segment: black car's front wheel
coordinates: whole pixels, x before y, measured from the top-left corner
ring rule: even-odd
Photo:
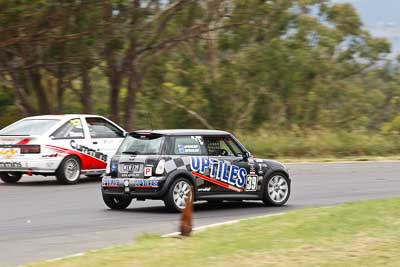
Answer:
[[[172,211],[181,212],[186,206],[186,202],[189,197],[191,192],[193,195],[193,191],[192,186],[188,179],[184,178],[177,178],[172,184],[169,189],[167,194],[164,199],[164,202],[167,208]]]
[[[264,203],[269,206],[281,206],[285,204],[289,198],[290,194],[290,183],[289,179],[285,174],[281,173],[277,173],[270,175],[267,179],[264,191],[263,200]]]
[[[102,194],[104,203],[111,209],[120,210],[127,208],[131,203],[132,199],[128,197],[122,196],[116,196],[104,194]]]
[[[0,174],[0,178],[3,182],[8,183],[16,183],[21,179],[22,175],[21,173],[9,172],[1,172]]]

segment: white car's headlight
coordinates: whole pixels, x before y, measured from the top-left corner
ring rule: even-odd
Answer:
[[[157,168],[156,166],[155,174],[156,174],[160,175],[164,173],[165,164],[165,160],[163,159],[161,159],[158,163]]]

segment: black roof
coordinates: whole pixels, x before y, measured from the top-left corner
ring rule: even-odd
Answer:
[[[208,135],[212,136],[221,135],[227,135],[231,134],[225,131],[216,130],[196,129],[163,129],[161,130],[139,130],[132,132],[137,134],[146,133],[151,133],[163,135],[192,135],[197,136],[197,135],[201,136]]]

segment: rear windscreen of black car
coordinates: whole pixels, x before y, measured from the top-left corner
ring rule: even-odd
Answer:
[[[124,140],[118,150],[116,154],[121,154],[144,155],[157,155],[161,153],[162,146],[164,142],[165,137],[163,135],[153,134],[144,134],[130,133]]]

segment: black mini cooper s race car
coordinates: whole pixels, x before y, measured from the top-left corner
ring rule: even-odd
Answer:
[[[110,162],[107,175],[102,179],[102,193],[105,204],[112,209],[123,209],[129,206],[132,200],[162,199],[167,207],[175,211],[181,211],[185,206],[190,190],[193,190],[193,201],[206,200],[212,202],[217,202],[225,200],[262,200],[266,205],[281,206],[288,200],[290,193],[290,180],[287,168],[282,164],[276,161],[254,158],[233,135],[225,131],[209,130],[152,130],[150,131],[137,131],[129,133]]]

